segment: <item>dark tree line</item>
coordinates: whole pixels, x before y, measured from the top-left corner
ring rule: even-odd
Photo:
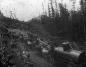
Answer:
[[[81,10],[77,11],[71,11],[71,15],[66,8],[67,7],[65,7],[61,4],[59,4],[60,10],[60,15],[59,17],[58,13],[54,19],[52,19],[46,16],[42,16],[42,22],[45,27],[47,30],[48,31],[52,34],[50,35],[61,37],[64,39],[68,39],[74,41],[85,41],[86,39],[86,34],[85,36],[86,32],[86,19],[85,21],[86,15],[86,2],[83,2],[83,0],[81,0]],[[52,22],[54,23],[49,23]]]

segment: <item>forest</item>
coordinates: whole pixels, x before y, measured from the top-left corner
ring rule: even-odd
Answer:
[[[85,33],[86,35],[86,23],[85,16],[86,18],[85,14],[86,15],[85,11],[86,13],[86,4],[85,6],[86,1],[84,4],[83,1],[84,0],[81,0],[81,10],[77,11],[72,10],[69,14],[68,10],[65,8],[67,7],[65,7],[61,4],[59,4],[60,8],[61,15],[59,16],[58,12],[55,17],[52,19],[51,19],[45,15],[43,16],[42,17],[42,21],[43,25],[47,28],[45,29],[48,29],[49,33],[50,31],[52,35],[57,36],[61,36],[64,40],[65,38],[73,41],[85,41],[86,37]]]

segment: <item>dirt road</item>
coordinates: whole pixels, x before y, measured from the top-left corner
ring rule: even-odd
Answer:
[[[39,57],[36,53],[38,52],[34,51],[31,51],[30,54],[30,58],[33,62],[37,64],[37,67],[55,67],[53,65],[49,63],[44,59],[41,57]]]

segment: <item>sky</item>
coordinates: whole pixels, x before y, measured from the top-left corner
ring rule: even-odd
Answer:
[[[10,17],[11,15],[15,18],[17,18],[22,21],[26,21],[30,20],[35,17],[39,17],[38,16],[43,14],[43,10],[44,11],[48,12],[48,5],[47,7],[49,0],[0,0],[0,8],[1,12],[5,15],[4,16]],[[59,3],[62,3],[64,6],[66,3],[67,8],[69,11],[73,8],[72,5],[72,3],[73,5],[72,0],[56,0],[58,4]],[[76,5],[75,10],[79,9],[80,7],[80,2],[79,4],[80,0],[76,0],[76,4],[74,5]],[[44,4],[44,8],[43,6]],[[59,10],[59,7],[58,8]]]

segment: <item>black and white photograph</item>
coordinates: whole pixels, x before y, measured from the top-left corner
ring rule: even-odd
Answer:
[[[0,67],[86,67],[86,0],[0,0]]]

